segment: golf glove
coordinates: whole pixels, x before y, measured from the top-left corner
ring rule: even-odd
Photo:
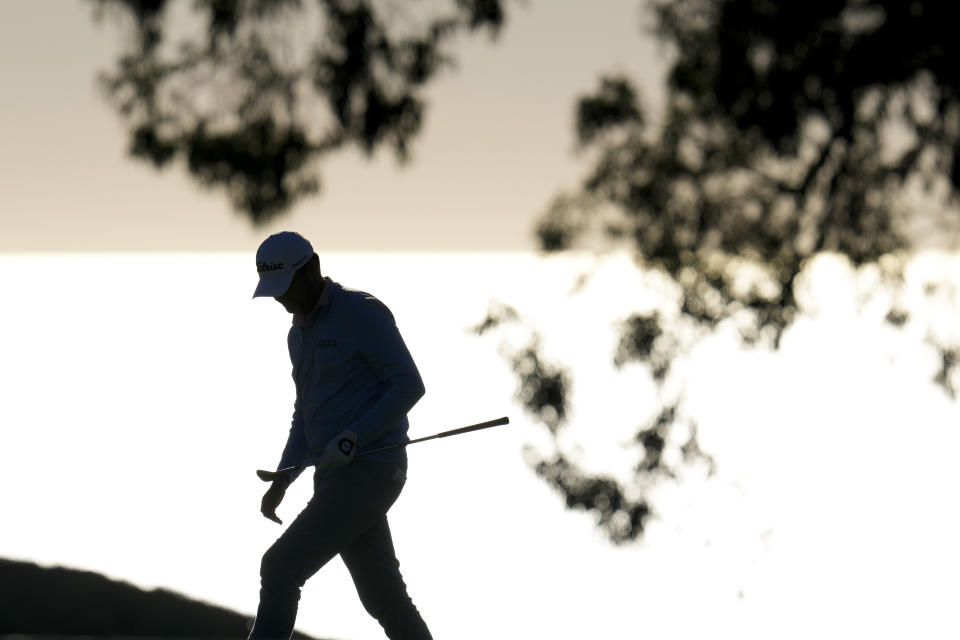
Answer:
[[[357,435],[351,431],[344,430],[328,442],[316,463],[317,472],[321,477],[349,463],[353,458],[356,452]]]

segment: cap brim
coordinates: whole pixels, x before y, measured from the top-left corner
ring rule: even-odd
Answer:
[[[289,288],[295,274],[295,271],[290,273],[263,278],[261,278],[254,292],[253,298],[260,297],[277,297],[283,295]]]

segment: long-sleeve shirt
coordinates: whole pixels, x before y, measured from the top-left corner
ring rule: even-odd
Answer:
[[[297,317],[288,334],[288,346],[293,367],[296,397],[289,436],[277,469],[313,465],[330,440],[346,428],[357,434],[357,451],[409,441],[407,413],[425,392],[420,374],[400,334],[390,310],[375,297],[367,293],[346,288],[328,278],[319,307],[306,319]],[[399,447],[391,450],[364,456],[364,460],[406,461],[405,448]]]

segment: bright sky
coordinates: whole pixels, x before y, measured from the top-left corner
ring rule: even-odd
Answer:
[[[427,394],[411,413],[411,434],[421,435],[508,414],[511,426],[420,445],[411,450],[410,481],[390,515],[404,576],[436,636],[469,640],[494,637],[578,639],[691,638],[956,638],[960,525],[956,504],[957,407],[926,381],[935,360],[911,336],[892,341],[876,317],[859,318],[846,292],[788,332],[780,354],[746,353],[721,334],[691,355],[688,394],[704,446],[718,461],[719,476],[706,482],[698,473],[654,492],[658,517],[641,545],[616,549],[605,542],[587,515],[572,512],[524,463],[523,446],[547,447],[547,437],[512,403],[514,384],[496,350],[500,337],[473,339],[464,329],[481,317],[491,294],[521,306],[550,331],[544,348],[577,369],[571,437],[580,444],[572,454],[586,466],[617,475],[629,470],[637,452],[625,446],[648,406],[640,367],[613,374],[607,364],[615,336],[610,320],[631,306],[623,292],[646,293],[635,270],[624,257],[602,260],[588,289],[572,299],[564,294],[582,264],[509,254],[351,254],[330,254],[327,271],[345,283],[373,291],[390,305],[427,385]],[[284,340],[290,318],[273,301],[248,299],[254,277],[246,254],[184,255],[0,256],[0,272],[31,274],[6,284],[6,295],[24,307],[24,313],[0,315],[0,429],[0,486],[6,487],[0,555],[94,570],[146,587],[162,586],[250,614],[256,606],[258,558],[282,529],[257,513],[263,487],[252,470],[275,464],[285,438],[293,392]],[[298,623],[309,633],[348,640],[378,640],[383,632],[362,610],[343,565],[335,560],[308,583]],[[810,273],[818,292],[850,277],[843,266],[825,261]],[[309,482],[297,482],[279,513],[287,523],[309,497]],[[436,290],[444,291],[446,305],[434,305]],[[431,285],[409,288],[410,279]]]
[[[321,169],[325,191],[297,206],[291,215],[265,229],[255,230],[230,209],[221,193],[200,191],[178,165],[161,173],[126,158],[126,131],[95,86],[96,73],[110,68],[120,44],[114,24],[94,25],[92,3],[79,0],[6,0],[0,4],[0,176],[0,251],[118,250],[252,250],[267,233],[284,228],[299,230],[325,250],[521,250],[535,247],[532,232],[535,219],[556,192],[575,183],[586,168],[574,152],[573,115],[576,97],[593,89],[601,72],[628,71],[650,94],[658,91],[657,47],[643,34],[638,0],[535,0],[509,3],[509,22],[493,44],[485,35],[468,36],[455,45],[459,70],[449,70],[429,89],[426,126],[413,146],[413,163],[400,168],[388,152],[369,162],[352,151],[327,162]]]

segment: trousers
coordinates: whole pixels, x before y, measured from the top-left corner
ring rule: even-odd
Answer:
[[[302,586],[338,553],[348,569],[365,610],[379,622],[390,640],[433,640],[429,630],[409,596],[399,568],[386,514],[400,494],[406,479],[405,464],[355,460],[322,478],[316,478],[313,496],[303,510],[262,557],[260,601],[249,639],[289,640],[294,628]]]

